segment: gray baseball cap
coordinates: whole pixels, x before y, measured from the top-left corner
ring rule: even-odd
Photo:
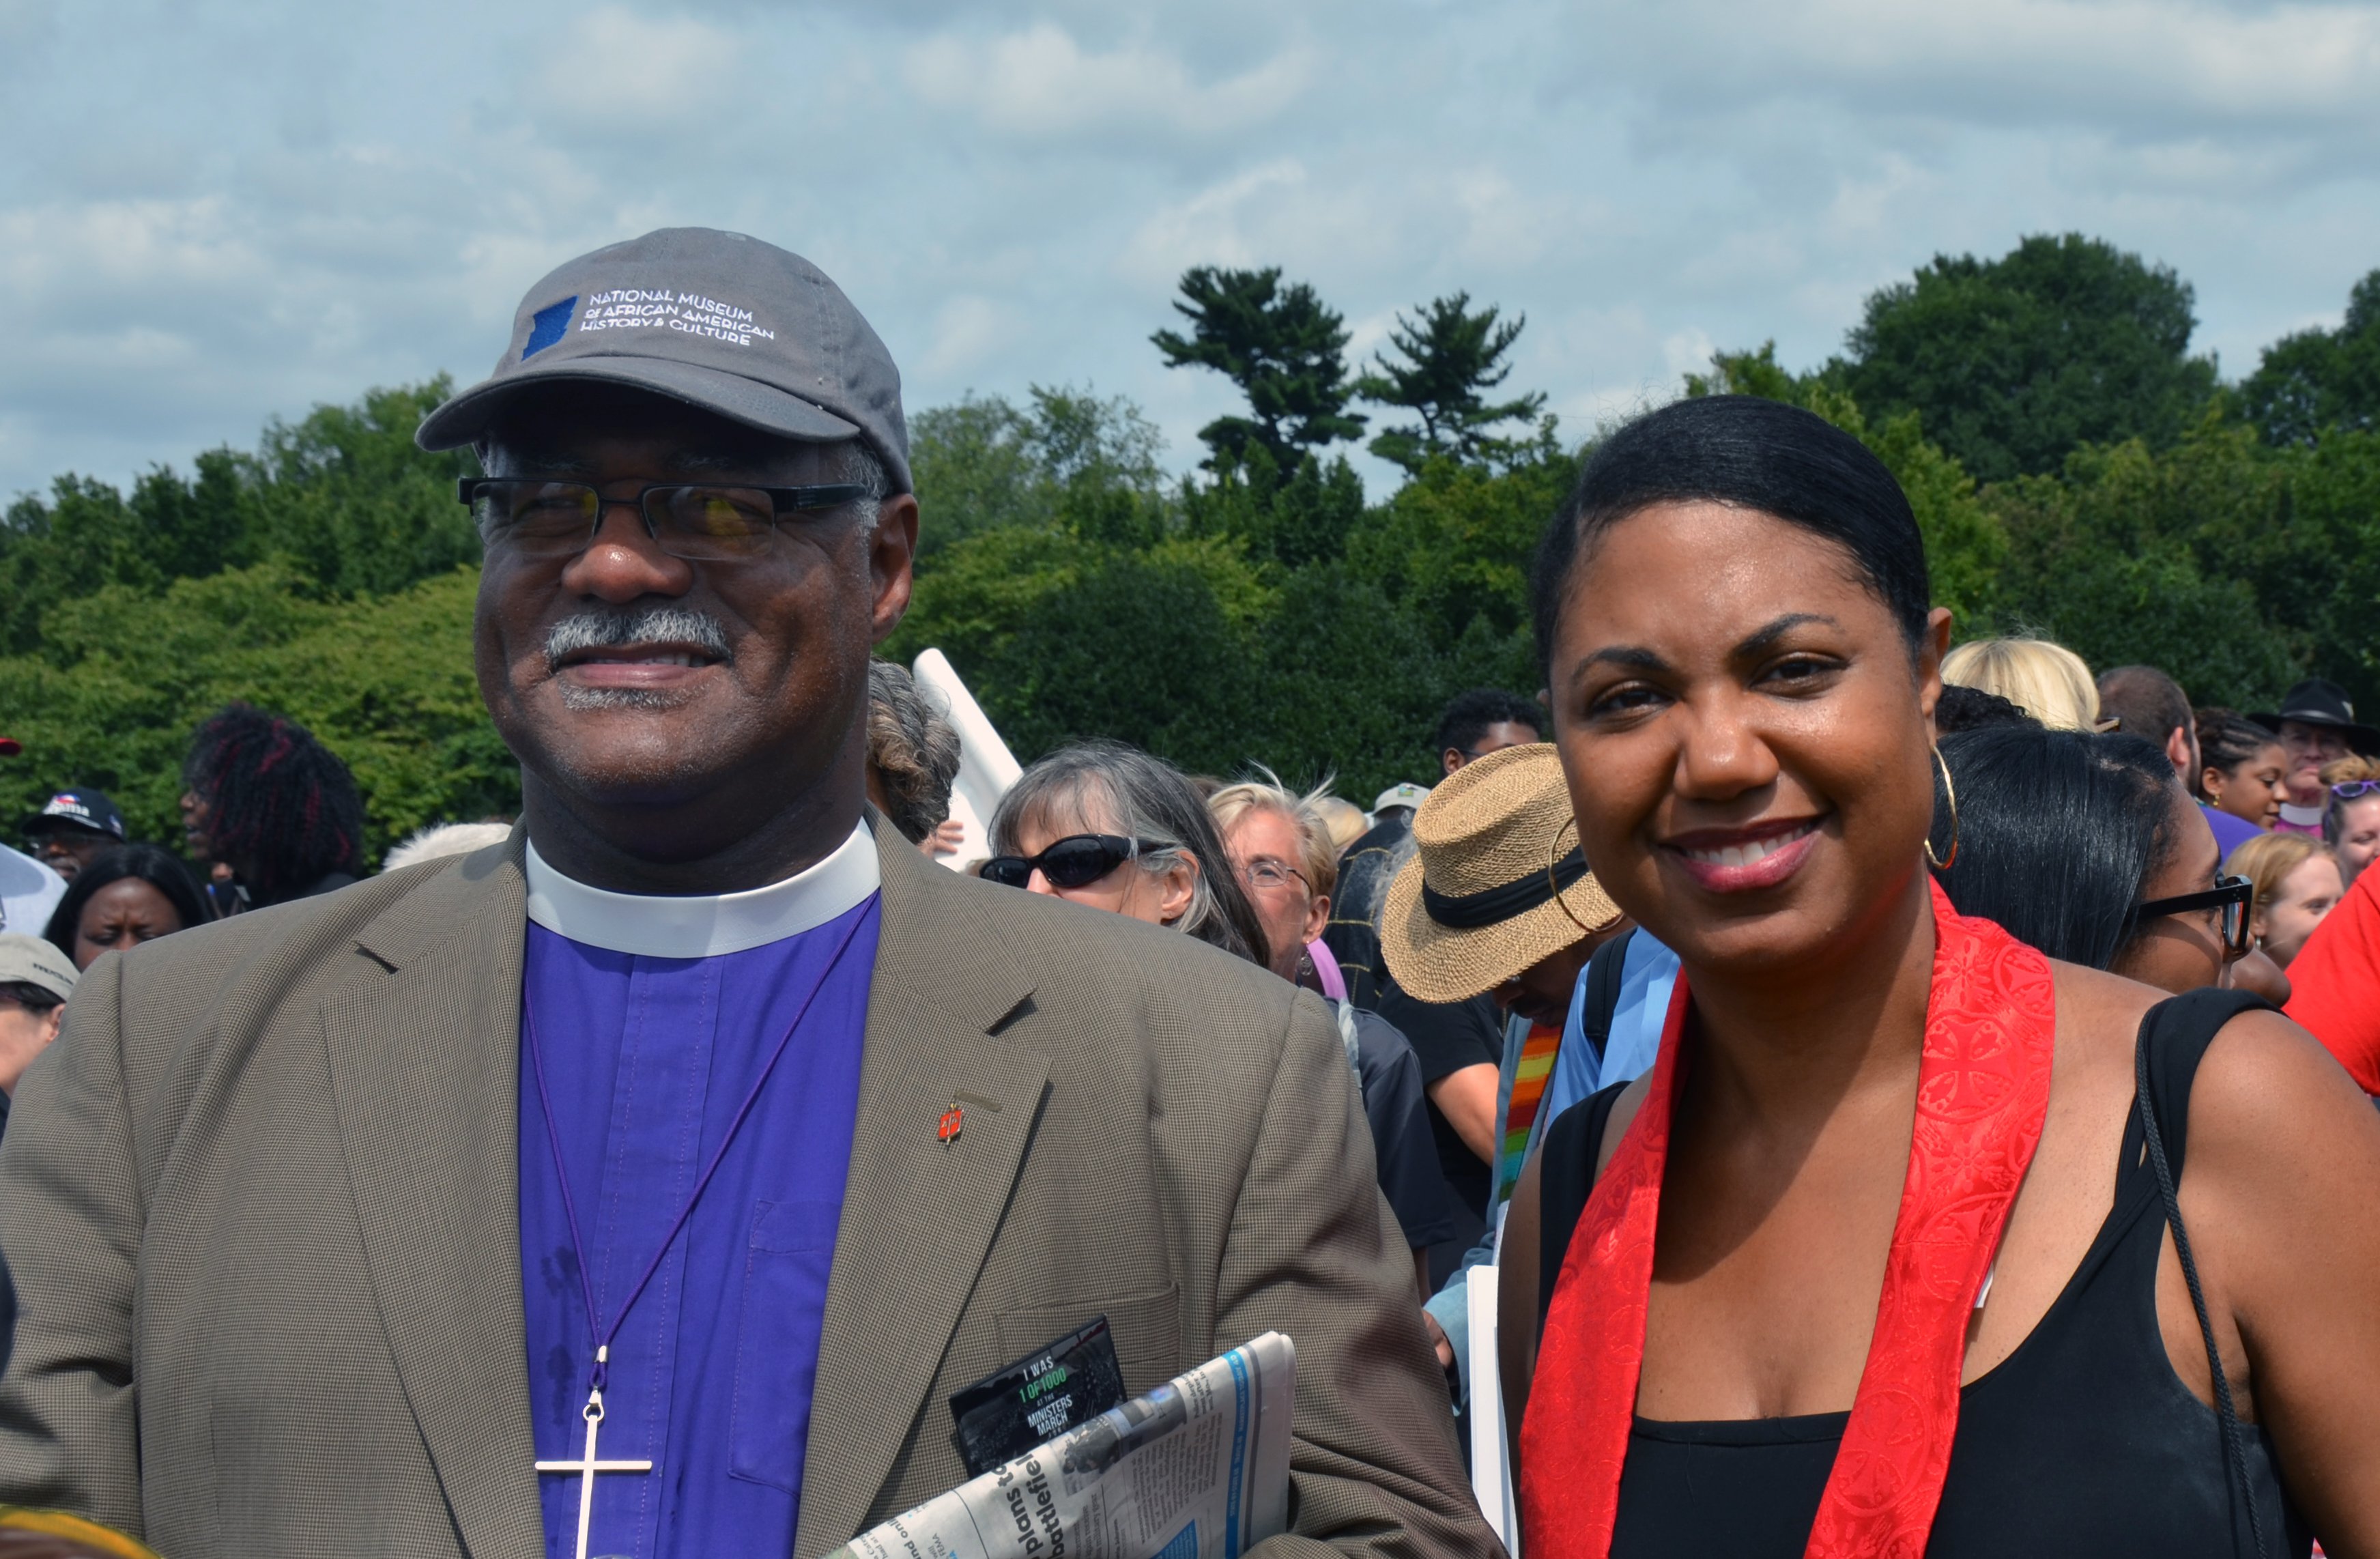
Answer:
[[[70,998],[79,974],[70,959],[54,944],[42,938],[18,932],[0,932],[0,984],[24,982],[44,989],[63,1000]]]
[[[880,339],[841,289],[818,268],[797,255],[742,234],[691,227],[661,229],[569,261],[534,286],[519,305],[509,344],[489,378],[447,400],[421,422],[416,440],[426,451],[451,449],[477,441],[510,396],[528,387],[555,382],[602,382],[648,389],[780,437],[823,444],[863,438],[883,461],[894,493],[911,490],[908,448],[897,370]]]

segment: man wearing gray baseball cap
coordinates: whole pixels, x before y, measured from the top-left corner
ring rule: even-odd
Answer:
[[[474,641],[482,698],[523,769],[522,822],[508,843],[153,942],[94,965],[0,1152],[0,1246],[22,1308],[0,1395],[0,1501],[67,1506],[138,1531],[174,1555],[818,1555],[965,1478],[953,1394],[1104,1319],[1114,1388],[1134,1395],[1268,1329],[1296,1343],[1293,1527],[1257,1553],[1493,1555],[1497,1546],[1470,1498],[1334,1025],[1312,995],[1172,932],[935,869],[864,802],[868,659],[906,610],[917,528],[896,369],[848,298],[809,262],[752,238],[674,228],[580,257],[530,288],[494,371],[423,422],[425,447],[475,446],[485,474],[461,484],[486,542]],[[1087,1370],[1068,1421],[1111,1407]]]

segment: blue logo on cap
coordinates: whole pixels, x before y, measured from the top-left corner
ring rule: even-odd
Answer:
[[[575,295],[538,311],[532,316],[532,327],[522,353],[524,360],[560,341],[566,331],[571,314],[579,298]]]

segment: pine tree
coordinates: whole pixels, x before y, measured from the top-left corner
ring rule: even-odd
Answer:
[[[1304,282],[1281,286],[1279,267],[1250,271],[1201,266],[1184,272],[1174,309],[1193,325],[1189,336],[1163,329],[1151,337],[1171,366],[1203,366],[1223,372],[1247,396],[1251,417],[1220,417],[1198,433],[1212,452],[1208,465],[1219,469],[1242,463],[1250,445],[1264,447],[1280,472],[1293,473],[1307,451],[1361,435],[1366,419],[1345,409],[1354,393],[1342,354],[1349,337],[1342,319]]]
[[[1431,457],[1449,457],[1468,465],[1515,448],[1512,442],[1492,436],[1486,431],[1503,421],[1536,420],[1546,399],[1540,392],[1491,405],[1485,396],[1508,378],[1512,365],[1502,360],[1524,328],[1525,315],[1501,323],[1493,305],[1473,314],[1465,291],[1424,305],[1415,323],[1399,314],[1390,340],[1402,362],[1376,355],[1377,372],[1367,371],[1357,380],[1354,393],[1366,399],[1407,409],[1420,416],[1420,425],[1386,429],[1368,445],[1373,453],[1415,473]]]

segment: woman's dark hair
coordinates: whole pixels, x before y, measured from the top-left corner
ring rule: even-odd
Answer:
[[[44,937],[72,959],[81,916],[90,900],[104,888],[127,878],[138,878],[157,889],[171,903],[186,930],[206,923],[211,918],[197,880],[181,860],[155,845],[131,844],[108,848],[78,871],[44,928]]]
[[[1179,930],[1259,965],[1268,965],[1270,950],[1262,927],[1204,802],[1188,779],[1166,761],[1119,741],[1095,740],[1058,750],[1034,762],[1002,797],[988,826],[992,850],[1001,854],[1016,854],[1020,831],[1029,820],[1070,833],[1096,809],[1106,812],[1115,832],[1160,846],[1141,853],[1136,864],[1152,871],[1162,871],[1185,849],[1196,860],[1196,877],[1190,907],[1176,924]]]
[[[2188,776],[2192,792],[2204,800],[2204,770],[2212,767],[2230,776],[2265,747],[2278,744],[2276,734],[2227,708],[2210,707],[2194,711],[2194,727],[2201,756],[2200,772]]]
[[[1547,712],[1534,700],[1497,688],[1478,688],[1458,694],[1441,713],[1435,732],[1431,752],[1433,760],[1449,749],[1468,752],[1496,724],[1517,724],[1536,733],[1548,729]]]
[[[1922,641],[1932,603],[1923,541],[1906,496],[1893,476],[1859,440],[1806,410],[1756,396],[1719,396],[1682,400],[1636,419],[1607,439],[1586,461],[1574,489],[1539,545],[1533,578],[1533,615],[1541,666],[1549,664],[1560,608],[1572,574],[1602,531],[1650,505],[1669,502],[1711,501],[1768,513],[1845,547],[1864,581],[1892,613],[1912,650]]]
[[[1937,878],[1960,913],[1994,920],[2020,940],[2053,957],[2105,970],[2113,964],[2132,934],[2130,913],[2176,844],[2169,828],[2177,790],[2171,762],[2161,748],[2141,737],[2005,725],[1945,737],[1938,746],[1957,788],[1957,854]],[[1952,836],[1951,814],[1937,774],[1934,849],[1948,856]]]
[[[235,702],[197,728],[184,770],[185,784],[208,808],[203,830],[219,859],[230,862],[245,877],[258,904],[271,904],[298,893],[332,872],[359,872],[365,819],[359,794],[348,768],[301,725],[243,702]]]
[[[2008,699],[1982,689],[1953,683],[1944,683],[1935,712],[1936,730],[1940,737],[1998,725],[2018,725],[2038,729],[2042,724]]]

